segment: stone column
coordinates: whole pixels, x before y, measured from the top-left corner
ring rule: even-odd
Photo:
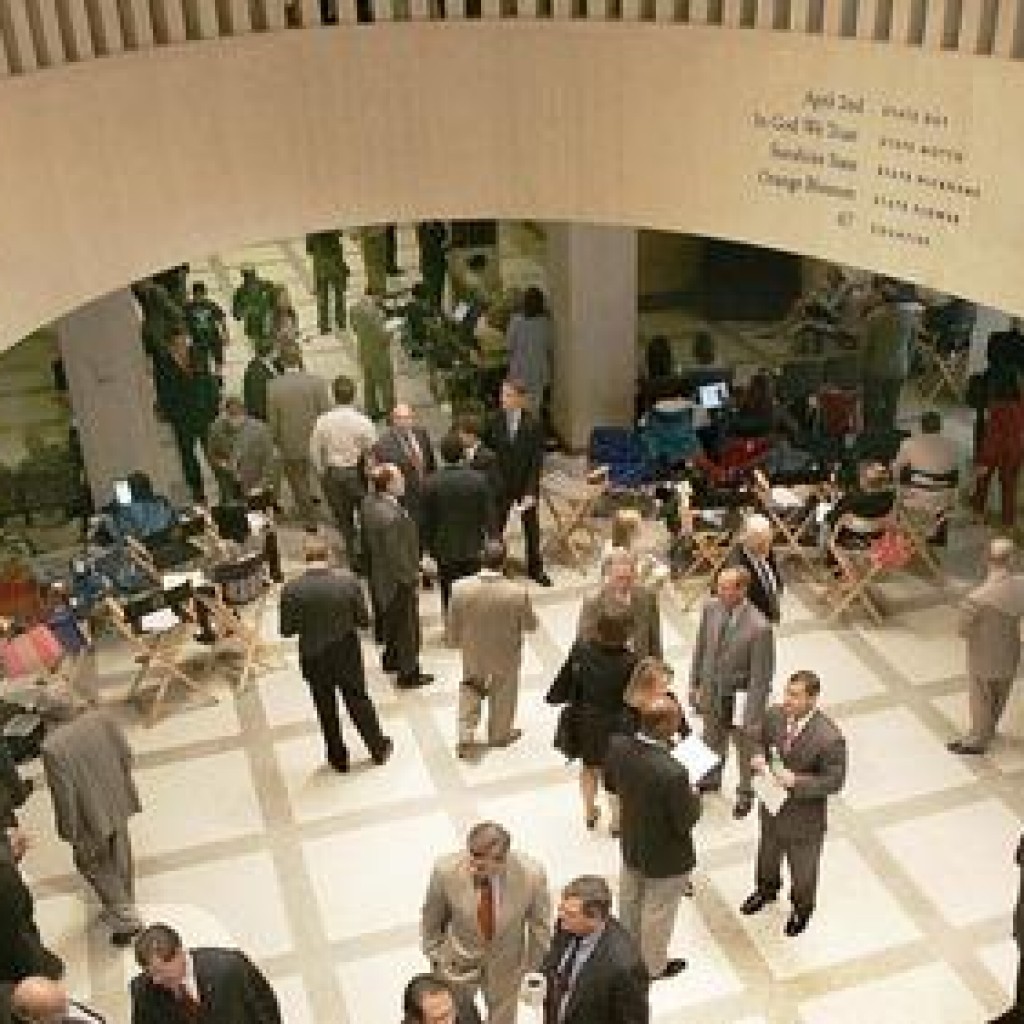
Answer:
[[[79,431],[86,470],[96,507],[105,504],[112,497],[112,482],[135,470],[142,470],[151,477],[155,490],[178,502],[187,494],[170,429],[156,418],[149,363],[140,340],[140,318],[130,292],[125,289],[97,299],[64,316],[56,325],[60,351],[65,367],[74,419]]]
[[[571,450],[585,450],[593,425],[629,426],[633,423],[637,354],[637,234],[634,229],[552,224],[547,227],[548,276],[555,327],[555,360],[552,404],[553,424]]]

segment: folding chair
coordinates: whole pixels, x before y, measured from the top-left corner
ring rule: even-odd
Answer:
[[[157,590],[122,600],[109,594],[103,601],[114,630],[136,650],[139,669],[129,688],[128,699],[134,701],[138,699],[146,683],[156,682],[146,720],[147,725],[152,726],[158,718],[173,682],[178,681],[191,693],[199,694],[203,687],[179,666],[178,656],[183,645],[190,639],[194,625],[183,609],[191,597],[191,587],[187,585],[167,594]]]
[[[704,575],[713,580],[726,562],[737,542],[738,519],[730,509],[708,510],[682,509],[681,513],[684,521],[683,536],[688,537],[692,545],[689,564],[682,572],[676,574],[673,580],[682,610],[689,610],[705,588]],[[688,583],[698,582],[697,587],[689,588]]]
[[[898,519],[912,544],[916,555],[939,580],[944,578],[943,570],[927,541],[936,531],[948,529],[949,516],[956,504],[960,473],[956,469],[944,474],[935,474],[905,466],[901,474],[897,510]]]
[[[773,486],[767,474],[760,469],[753,473],[754,491],[761,509],[772,524],[775,536],[773,548],[777,556],[793,555],[812,578],[816,576],[814,554],[817,550],[816,517],[818,500],[823,494],[826,485],[812,484],[795,484],[784,486]]]
[[[608,490],[609,472],[608,467],[597,467],[582,478],[572,477],[561,471],[548,472],[541,480],[541,494],[554,522],[554,530],[545,540],[541,550],[545,556],[556,560],[560,559],[578,571],[582,571],[584,562],[592,562],[600,542],[600,528],[594,523],[594,511],[598,502]]]
[[[918,386],[922,399],[926,403],[932,402],[944,391],[955,401],[963,401],[966,394],[970,350],[968,334],[967,345],[948,345],[939,335],[923,331],[917,335],[917,350],[922,366]]]
[[[828,539],[827,547],[834,558],[839,574],[826,588],[824,596],[832,610],[828,617],[829,623],[834,622],[855,603],[859,603],[876,624],[881,624],[885,616],[869,589],[884,575],[904,569],[913,557],[913,546],[893,513],[883,519],[873,520],[849,519],[845,516],[836,523]],[[853,547],[839,542],[843,529],[855,525],[856,531],[866,539],[864,547]]]

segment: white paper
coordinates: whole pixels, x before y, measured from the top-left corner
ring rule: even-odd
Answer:
[[[770,815],[776,815],[788,798],[789,792],[775,777],[769,770],[762,773],[755,773],[752,779],[752,787],[756,795]]]
[[[175,612],[170,608],[163,608],[143,615],[140,620],[140,626],[143,632],[163,632],[178,625],[181,621]]]
[[[246,516],[248,525],[251,533],[256,534],[261,533],[269,523],[269,519],[264,513],[257,511],[249,511]]]
[[[205,577],[201,570],[164,573],[161,579],[161,589],[166,590],[173,590],[188,583],[195,587],[199,587],[205,583]]]
[[[734,692],[734,703],[732,721],[732,726],[743,726],[745,717],[745,711],[748,695],[746,690],[738,690]]]
[[[711,748],[707,746],[699,736],[692,732],[672,749],[672,756],[686,768],[691,783],[696,783],[716,767],[721,759]]]

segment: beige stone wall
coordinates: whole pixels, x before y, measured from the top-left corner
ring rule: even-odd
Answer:
[[[419,23],[260,35],[133,53],[0,81],[0,339],[7,344],[74,306],[156,268],[247,241],[292,236],[325,223],[482,216],[651,227],[736,238],[892,273],[1024,313],[1024,278],[1019,274],[1024,198],[1017,179],[1024,145],[1024,79],[1016,62],[811,36],[656,24],[517,22]],[[855,170],[822,171],[770,155],[772,143],[856,161]],[[960,223],[941,226],[875,207],[875,197],[945,207]],[[794,118],[817,117],[858,138],[821,143],[783,127]],[[853,189],[851,200],[765,182],[764,174],[803,179],[811,172],[829,188]],[[960,163],[883,149],[887,136],[964,154]],[[871,234],[871,223],[931,228],[928,246]],[[978,188],[976,199],[913,183],[918,172]],[[885,105],[945,119],[935,130],[882,114]],[[878,176],[880,164],[911,175],[911,184]],[[820,107],[845,95],[864,112]]]

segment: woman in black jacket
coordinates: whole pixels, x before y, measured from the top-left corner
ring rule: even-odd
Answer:
[[[554,745],[570,759],[582,761],[579,778],[587,828],[594,829],[600,816],[596,798],[610,735],[624,729],[624,693],[636,664],[636,656],[627,648],[632,623],[628,612],[602,612],[597,621],[595,641],[576,641],[547,694],[548,704],[567,704],[560,717]]]

